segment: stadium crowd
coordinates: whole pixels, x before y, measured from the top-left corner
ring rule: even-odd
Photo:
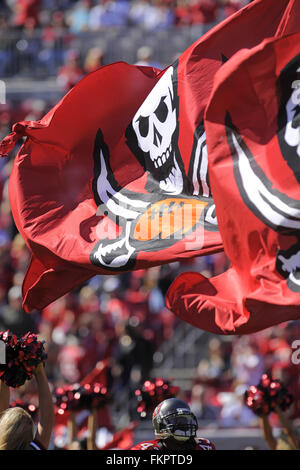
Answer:
[[[13,222],[8,199],[8,180],[15,152],[7,159],[1,159],[0,165],[0,331],[9,330],[20,336],[30,330],[46,341],[48,358],[46,365],[47,376],[52,388],[60,385],[80,382],[101,361],[106,361],[114,401],[125,394],[130,401],[135,389],[150,377],[155,363],[155,354],[164,342],[171,341],[175,330],[180,323],[164,304],[164,295],[172,280],[182,271],[195,270],[209,276],[220,274],[229,267],[225,254],[213,255],[183,263],[176,262],[166,266],[128,273],[119,276],[95,277],[84,285],[55,302],[41,312],[36,311],[28,315],[23,312],[21,286],[31,256]],[[98,47],[90,47],[83,56],[74,46],[74,41],[81,33],[98,32],[106,29],[139,27],[154,33],[160,30],[195,26],[199,32],[205,32],[199,26],[207,25],[207,29],[220,20],[230,15],[249,2],[244,0],[133,0],[5,0],[0,7],[0,77],[13,76],[21,71],[13,65],[17,57],[22,57],[22,65],[33,56],[47,67],[47,73],[56,76],[63,90],[68,91],[86,74],[106,63],[105,51]],[[296,365],[291,362],[291,345],[294,339],[300,337],[300,322],[291,322],[249,336],[233,337],[210,337],[208,344],[207,357],[200,358],[191,390],[184,396],[202,426],[227,427],[258,426],[258,420],[244,404],[243,398],[246,388],[258,382],[263,372],[267,372],[282,380],[296,398],[291,412],[293,418],[300,418],[300,380]],[[0,140],[9,133],[13,123],[23,120],[38,120],[55,104],[48,100],[30,98],[20,102],[9,100],[0,107]],[[148,47],[141,47],[136,57],[137,63],[152,63],[156,58]],[[102,416],[98,426],[112,432],[117,428],[109,415]],[[14,391],[16,397],[22,396],[34,400],[35,386],[28,383],[24,391]],[[57,422],[54,446],[60,448],[67,445],[67,440],[62,438],[60,422]],[[132,403],[128,408],[129,419],[136,419]],[[80,423],[84,431],[85,415]],[[277,423],[275,415],[272,423]]]
[[[17,75],[41,77],[54,77],[65,62],[70,60],[70,49],[74,61],[74,49],[78,63],[73,71],[75,76],[79,73],[80,77],[94,67],[113,61],[123,59],[128,60],[126,53],[133,45],[143,41],[147,36],[154,49],[166,49],[167,41],[170,55],[172,38],[167,32],[175,27],[177,35],[184,29],[189,35],[194,30],[194,38],[198,37],[219,21],[230,15],[249,2],[245,0],[134,0],[4,0],[0,6],[0,77],[11,77]],[[166,32],[164,39],[157,37],[157,42],[153,33],[160,34]],[[181,38],[175,39],[176,46]]]
[[[220,19],[229,16],[250,2],[246,0],[149,0],[5,0],[2,4],[1,10],[3,25],[7,24],[9,27],[24,28],[53,27],[54,30],[64,26],[74,33],[89,30],[97,30],[107,27],[136,25],[155,30],[159,28],[167,28],[173,25],[211,24],[216,22]]]

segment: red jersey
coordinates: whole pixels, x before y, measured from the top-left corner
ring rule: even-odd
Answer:
[[[161,451],[168,450],[162,445],[162,440],[158,439],[148,441],[144,441],[131,448],[131,450],[144,450],[157,451]],[[187,450],[216,450],[214,444],[210,441],[206,439],[202,438],[195,438],[195,447]]]

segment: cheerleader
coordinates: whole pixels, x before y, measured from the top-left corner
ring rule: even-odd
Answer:
[[[32,419],[29,413],[20,407],[9,408],[10,400],[10,388],[0,379],[0,450],[47,450],[49,445],[54,423],[54,412],[52,398],[47,378],[43,364],[41,362],[33,372],[37,383],[40,415],[36,430]]]

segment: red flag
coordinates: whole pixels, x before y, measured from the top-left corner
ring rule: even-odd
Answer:
[[[93,151],[97,132],[100,127],[108,138],[112,138],[114,146],[120,147],[120,166],[130,168],[130,153],[122,143],[122,134],[132,115],[156,82],[159,71],[147,67],[141,68],[119,63],[104,68],[86,77],[73,89],[40,122],[23,122],[14,126],[12,135],[7,137],[1,144],[1,150],[5,155],[23,134],[28,137],[16,158],[9,183],[10,202],[16,225],[33,254],[23,285],[24,307],[27,312],[34,308],[42,308],[99,272],[98,268],[90,262],[90,254],[98,238],[97,233],[103,216],[96,214],[97,208],[91,188],[94,172]],[[137,167],[135,173],[142,173]]]
[[[276,32],[275,36],[280,37],[284,35],[295,33],[299,31],[299,25],[300,5],[298,0],[290,0],[290,1],[287,7],[280,23]]]
[[[14,133],[3,141],[2,149],[5,154],[21,135],[28,137],[15,160],[9,183],[9,196],[15,223],[33,254],[31,262],[23,284],[23,305],[25,310],[40,309],[96,274],[108,274],[157,265],[222,248],[220,238],[215,227],[203,246],[197,241],[197,251],[193,245],[194,234],[203,232],[203,215],[211,204],[211,198],[206,202],[183,190],[183,175],[178,179],[171,147],[155,160],[141,158],[140,149],[132,150],[136,144],[134,131],[131,125],[132,118],[143,101],[161,76],[159,90],[170,84],[170,74],[168,69],[163,73],[148,67],[136,67],[121,62],[103,68],[85,78],[64,97],[59,104],[40,121],[18,123],[14,128]],[[166,125],[177,123],[173,108],[174,90],[167,91],[169,95],[158,102],[157,121]],[[157,144],[161,142],[162,136],[158,131],[154,135]],[[184,186],[188,186],[188,179],[185,174]],[[161,191],[160,182],[165,187]],[[162,163],[168,158],[167,165]]]
[[[134,431],[139,423],[133,421],[130,425],[114,434],[113,439],[102,448],[98,450],[102,450],[117,449],[124,450],[128,450],[132,448],[133,442]]]
[[[218,229],[209,181],[205,130],[203,123],[204,112],[212,86],[214,75],[224,62],[241,48],[254,46],[263,39],[275,35],[290,5],[290,0],[257,0],[211,30],[181,55],[178,61],[161,73],[151,68],[131,66],[121,62],[107,66],[86,77],[65,96],[62,101],[39,122],[18,123],[13,129],[13,133],[2,142],[0,150],[4,155],[11,149],[18,137],[25,135],[27,139],[15,160],[9,184],[9,196],[15,223],[33,254],[32,260],[23,284],[23,305],[25,310],[40,309],[96,274],[110,274],[153,266],[222,250],[222,242]]]
[[[277,39],[269,39],[253,49],[240,51],[216,75],[214,88],[207,110],[205,120],[209,159],[209,175],[216,208],[218,223],[224,244],[224,249],[232,264],[228,271],[209,280],[196,273],[186,273],[177,278],[167,294],[167,305],[181,318],[202,329],[218,333],[240,334],[251,333],[286,321],[300,318],[300,152],[300,33]]]

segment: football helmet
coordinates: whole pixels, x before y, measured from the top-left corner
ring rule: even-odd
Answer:
[[[191,411],[189,406],[182,400],[175,398],[171,398],[163,401],[156,407],[153,413],[152,419],[155,435],[162,439],[166,439],[172,437],[177,440],[182,441],[186,441],[195,436],[198,428],[197,420],[195,416]]]

